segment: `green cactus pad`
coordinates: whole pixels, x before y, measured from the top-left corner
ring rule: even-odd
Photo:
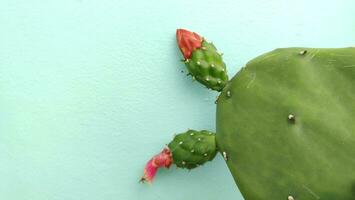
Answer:
[[[228,81],[228,76],[226,72],[226,67],[224,62],[223,62],[221,54],[218,53],[217,50],[213,44],[206,41],[202,41],[202,47],[193,51],[191,58],[184,61],[190,74],[198,81],[207,87],[214,90],[221,91],[224,87]]]
[[[173,161],[178,167],[183,168],[192,169],[204,164],[205,162],[210,161],[214,158],[217,152],[215,140],[215,133],[210,132],[205,130],[199,131],[193,130],[189,130],[184,133],[178,134],[174,137],[173,141],[168,144],[173,156]]]
[[[241,192],[246,200],[284,200],[288,199],[301,200],[355,200],[355,48],[327,49],[292,48],[274,50],[251,61],[228,83],[219,97],[217,108],[217,130],[216,139],[219,151],[228,156],[227,164]]]

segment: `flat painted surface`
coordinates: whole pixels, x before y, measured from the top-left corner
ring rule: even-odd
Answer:
[[[202,168],[190,171],[175,169],[160,171],[153,185],[138,184],[139,179],[146,161],[169,141],[174,133],[184,131],[188,128],[215,130],[215,109],[214,100],[217,94],[207,90],[181,72],[186,70],[179,60],[181,56],[175,44],[175,28],[183,27],[200,33],[211,41],[223,52],[230,77],[236,73],[244,63],[260,54],[278,47],[300,46],[319,47],[338,47],[355,46],[355,2],[351,0],[326,1],[322,0],[311,1],[257,0],[244,1],[238,0],[222,1],[198,0],[190,1],[86,0],[40,1],[0,0],[0,194],[0,199],[25,200],[99,200],[141,200],[189,200],[242,199],[223,160],[219,157]]]

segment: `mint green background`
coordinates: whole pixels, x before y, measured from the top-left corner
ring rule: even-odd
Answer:
[[[0,0],[0,199],[23,200],[139,200],[191,200],[242,199],[226,166],[220,157],[202,168],[190,171],[175,169],[160,171],[154,184],[150,186],[137,183],[146,161],[170,140],[174,132],[181,132],[189,128],[215,130],[215,111],[214,100],[217,94],[207,90],[180,72],[185,69],[180,61],[181,57],[175,43],[175,28],[183,27],[196,31],[213,41],[224,54],[230,75],[235,74],[245,62],[262,53],[278,47],[299,46],[322,47],[341,47],[355,45],[355,3],[351,0],[326,1],[244,0],[217,1],[213,0],[146,1],[130,0],[82,0],[70,1]]]

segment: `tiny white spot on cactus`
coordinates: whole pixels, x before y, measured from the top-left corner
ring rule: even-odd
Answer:
[[[229,89],[227,92],[227,97],[231,97],[231,91]]]
[[[212,63],[211,66],[212,68],[216,66]]]
[[[195,133],[190,133],[191,136],[195,135],[193,134]]]
[[[291,196],[288,196],[287,200],[294,200],[293,196],[289,195]]]
[[[180,140],[179,145],[182,145],[183,143],[183,141],[181,141]]]
[[[196,80],[195,76],[192,76],[192,79],[195,80]]]
[[[204,47],[201,47],[202,50],[206,50],[208,48]]]
[[[187,163],[184,161],[182,161],[182,165],[185,165]]]
[[[199,61],[196,62],[197,65],[201,65],[201,62]]]
[[[301,55],[305,55],[307,52],[307,50],[303,50],[298,53]]]
[[[295,123],[295,119],[296,120],[294,115],[293,114],[289,114],[288,117],[289,122],[294,123]]]
[[[212,135],[214,133],[210,132],[209,131],[209,135]]]
[[[196,151],[193,149],[189,152],[194,153]]]
[[[208,154],[206,153],[203,154],[206,158]]]
[[[217,83],[220,84],[221,84],[221,80],[218,80]]]
[[[201,141],[201,138],[198,138],[198,141]]]
[[[187,59],[183,62],[188,63],[189,63],[189,61],[191,60]]]
[[[223,73],[225,70],[223,67],[222,69]]]
[[[221,154],[223,154],[223,157],[226,162],[228,160],[227,153],[225,151]]]
[[[207,77],[205,80],[208,82],[211,80]]]

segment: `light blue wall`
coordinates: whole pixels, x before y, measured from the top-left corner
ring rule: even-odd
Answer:
[[[158,152],[172,137],[173,133],[184,131],[188,128],[215,130],[215,111],[214,100],[217,94],[207,90],[180,72],[185,69],[180,61],[181,57],[175,43],[175,28],[184,27],[200,33],[213,42],[222,51],[229,70],[229,75],[235,74],[243,64],[255,56],[278,47],[299,46],[324,47],[336,47],[353,46],[355,42],[355,4],[353,0],[320,1],[300,0],[293,1],[279,0],[233,0],[227,1],[205,0],[144,1],[132,0],[63,0],[59,1],[27,0],[0,0],[0,199],[19,200],[173,200],[191,200],[242,199],[226,166],[220,157],[202,168],[190,171],[175,169],[160,171],[153,186],[138,184],[145,163],[150,156]]]

